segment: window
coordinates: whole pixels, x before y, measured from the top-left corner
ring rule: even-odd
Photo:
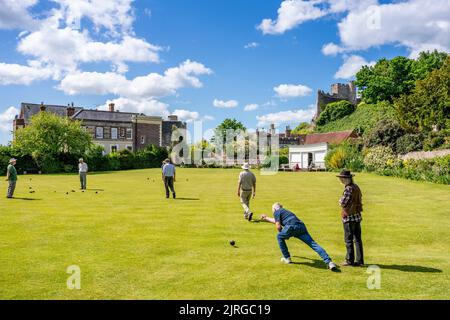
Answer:
[[[132,130],[131,128],[127,128],[126,131],[126,138],[127,140],[131,140],[132,138]]]
[[[130,151],[133,151],[133,149],[131,145],[126,145],[126,149]]]
[[[110,147],[111,153],[116,153],[118,150],[118,146],[116,145],[111,145]]]
[[[145,144],[145,136],[141,136],[141,144]]]
[[[121,127],[119,131],[119,135],[120,139],[125,139],[126,135],[126,128]]]
[[[99,139],[103,139],[103,127],[96,127],[96,138]]]
[[[109,127],[105,127],[104,130],[104,139],[110,139],[111,137],[111,128]]]
[[[116,128],[111,128],[111,139],[116,140],[117,140],[118,136],[118,129]]]
[[[90,137],[95,138],[95,127],[93,126],[86,126],[86,132],[87,132],[92,136]]]

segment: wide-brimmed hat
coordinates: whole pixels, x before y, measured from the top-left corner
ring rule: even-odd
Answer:
[[[249,170],[250,168],[250,167],[249,163],[244,163],[242,167],[241,168],[245,170]]]
[[[355,176],[354,174],[350,174],[352,173],[348,170],[342,170],[340,174],[335,177],[344,178],[351,178]]]
[[[12,157],[9,161],[9,163],[13,163],[14,162],[18,160],[14,158],[13,159]]]

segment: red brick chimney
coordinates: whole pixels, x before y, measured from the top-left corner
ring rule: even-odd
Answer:
[[[110,103],[109,106],[109,110],[110,112],[114,112],[115,110],[115,104],[114,103]]]
[[[72,117],[75,113],[75,108],[73,107],[73,103],[72,105],[68,105],[67,110],[66,108],[67,116],[68,117]]]

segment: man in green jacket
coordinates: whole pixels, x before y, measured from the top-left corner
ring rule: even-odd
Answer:
[[[9,183],[8,185],[7,198],[13,198],[13,195],[15,190],[17,178],[17,172],[15,167],[14,167],[16,163],[16,159],[12,158],[11,160],[10,158],[9,164],[7,168],[7,174],[6,179]]]

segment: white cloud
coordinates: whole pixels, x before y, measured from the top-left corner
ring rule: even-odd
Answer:
[[[0,29],[19,29],[30,28],[34,26],[35,22],[32,17],[28,11],[29,8],[36,4],[39,0],[0,0]]]
[[[165,71],[163,75],[152,73],[129,80],[123,75],[111,72],[104,73],[92,72],[82,72],[70,74],[63,79],[60,84],[59,89],[70,95],[81,94],[100,94],[98,95],[113,94],[126,97],[141,98],[150,98],[161,97],[175,94],[178,89],[186,87],[199,88],[203,86],[197,76],[212,73],[210,69],[197,62],[187,60],[177,67],[170,68]]]
[[[12,122],[15,117],[19,112],[20,111],[16,108],[11,106],[2,113],[0,113],[0,131],[7,132],[13,131],[12,130]]]
[[[264,19],[257,28],[263,32],[263,34],[281,34],[288,30],[292,29],[304,22],[317,19],[326,15],[326,11],[323,10],[315,5],[322,1],[285,0],[281,4],[278,10],[278,16],[276,20],[268,19]]]
[[[450,51],[450,1],[446,0],[410,0],[407,1],[370,6],[359,12],[351,12],[338,24],[339,30],[339,35],[343,46],[352,50],[362,50],[383,45],[390,44],[400,45],[409,49],[412,54],[422,49],[440,49],[444,51]]]
[[[178,109],[174,110],[173,114],[178,116],[178,117],[181,121],[190,122],[196,121],[200,119],[200,116],[198,112],[194,111],[185,110],[181,109]]]
[[[353,78],[356,74],[362,67],[366,65],[371,66],[375,64],[374,60],[371,62],[367,62],[363,57],[355,55],[351,55],[353,56],[346,57],[343,64],[339,69],[335,75],[334,77],[337,79],[349,79]]]
[[[312,89],[306,86],[302,85],[284,84],[282,84],[272,89],[275,91],[279,97],[284,99],[291,98],[301,97],[306,96],[312,93]]]
[[[102,110],[108,110],[110,102],[115,104],[115,109],[124,112],[142,113],[146,115],[153,116],[159,116],[166,117],[170,115],[170,113],[168,109],[168,105],[162,102],[152,99],[132,99],[120,97],[120,98],[109,100],[106,101],[104,105],[101,106],[97,109]]]
[[[8,64],[0,62],[0,85],[8,85],[13,84],[24,85],[28,85],[35,81],[48,79],[52,76],[52,72],[46,69],[30,66],[25,66],[17,64]]]
[[[235,100],[230,100],[226,101],[215,99],[214,98],[213,104],[215,107],[220,108],[234,108],[238,106],[238,102]]]
[[[216,119],[214,117],[209,115],[205,115],[203,118],[204,121],[212,121]]]
[[[256,42],[252,42],[247,44],[243,47],[246,49],[250,49],[257,48],[259,45],[260,44]]]
[[[127,33],[131,32],[134,16],[132,10],[131,4],[133,0],[116,0],[112,1],[96,0],[79,0],[75,1],[71,0],[52,0],[60,5],[60,10],[67,25],[77,26],[84,17],[88,18],[94,25],[98,32],[102,28],[103,28],[113,33]]]
[[[315,113],[315,106],[311,105],[307,109],[303,109],[284,111],[279,112],[275,113],[271,113],[264,115],[256,117],[258,121],[258,126],[263,126],[274,123],[278,125],[284,123],[292,123],[309,122],[314,117]]]
[[[253,111],[258,109],[259,108],[258,104],[249,104],[244,107],[244,111]]]
[[[278,10],[278,16],[276,20],[264,19],[258,27],[264,34],[282,34],[307,21],[338,14],[345,15],[338,24],[340,44],[328,43],[321,50],[326,55],[335,55],[339,53],[364,50],[385,45],[399,45],[408,49],[412,58],[416,58],[420,51],[437,49],[443,51],[450,52],[450,0],[404,0],[381,4],[376,0],[313,0],[309,1],[299,0],[284,0]]]
[[[333,43],[328,43],[322,47],[322,53],[327,56],[335,56],[339,53],[341,53],[345,51],[344,49]]]

